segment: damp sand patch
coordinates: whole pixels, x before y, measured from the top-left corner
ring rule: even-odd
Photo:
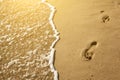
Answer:
[[[58,33],[56,30],[52,20],[54,13],[54,7],[52,6],[44,0],[40,1],[41,0],[1,0],[0,3],[0,80],[57,80],[57,72],[54,68],[53,64],[54,50],[55,52],[54,48],[53,48],[59,37],[58,38]]]

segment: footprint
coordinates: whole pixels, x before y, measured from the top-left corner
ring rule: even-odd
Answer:
[[[104,13],[106,11],[102,10],[101,9],[100,13]]]
[[[96,42],[98,41],[93,41],[87,46],[88,47],[84,49],[82,53],[82,60],[89,61],[92,59],[93,59],[94,52],[98,43]]]
[[[109,21],[110,21],[110,17],[108,15],[104,15],[102,18],[102,22],[105,23]]]

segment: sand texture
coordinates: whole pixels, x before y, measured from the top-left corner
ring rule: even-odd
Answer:
[[[55,6],[57,11],[54,17],[54,21],[58,31],[60,32],[60,39],[57,44],[56,47],[55,67],[59,73],[59,80],[120,80],[120,0],[48,0],[48,2]]]

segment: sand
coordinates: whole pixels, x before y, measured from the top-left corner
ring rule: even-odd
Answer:
[[[55,66],[57,70],[59,73],[59,80],[120,80],[120,72],[119,68],[120,64],[120,36],[120,0],[46,0],[51,4],[56,7],[56,13],[54,17],[54,22],[60,34],[60,39],[56,45],[55,47],[56,51],[55,60]]]
[[[56,27],[60,34],[60,39],[55,46],[56,51],[54,61],[54,65],[59,74],[59,80],[120,80],[120,72],[119,68],[120,64],[120,48],[119,50],[120,44],[120,16],[120,0],[62,0],[46,0],[50,3],[56,8],[56,13],[54,16],[54,23]],[[56,39],[54,29],[50,26],[52,26],[49,21],[50,8],[43,5],[41,6],[38,0],[25,0],[26,1],[20,0],[5,0],[9,2],[2,4],[2,0],[0,0],[0,21],[3,21],[4,24],[0,23],[0,56],[0,80],[57,80],[57,74],[55,77],[55,70],[50,68],[54,68],[52,62],[54,50],[51,46]],[[49,34],[45,31],[50,30]],[[46,25],[42,25],[47,22],[49,22]],[[30,5],[28,2],[30,1]]]

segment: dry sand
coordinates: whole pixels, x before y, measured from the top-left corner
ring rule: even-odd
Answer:
[[[55,65],[56,68],[59,73],[59,80],[120,80],[120,48],[120,20],[120,0],[46,0],[50,3],[56,7],[57,11],[54,18],[54,22],[57,28],[57,29],[60,33],[60,39],[56,46]]]

